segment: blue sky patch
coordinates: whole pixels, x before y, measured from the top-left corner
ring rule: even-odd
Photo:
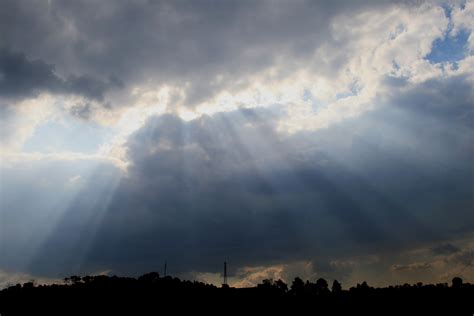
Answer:
[[[426,57],[427,60],[434,64],[436,63],[449,62],[456,62],[463,59],[467,53],[467,44],[470,33],[469,31],[462,29],[454,36],[447,35],[444,38],[438,39],[434,42],[432,50]]]

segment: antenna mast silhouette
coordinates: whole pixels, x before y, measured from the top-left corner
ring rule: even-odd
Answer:
[[[167,272],[167,262],[165,259],[164,270],[164,275],[166,278]]]
[[[225,261],[224,264],[224,280],[223,284],[226,285],[227,285],[227,266]]]

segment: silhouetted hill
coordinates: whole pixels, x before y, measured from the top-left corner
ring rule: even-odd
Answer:
[[[280,280],[264,280],[256,287],[242,289],[216,286],[194,281],[183,281],[177,278],[161,277],[154,271],[138,278],[98,276],[72,277],[65,279],[65,284],[47,285],[36,286],[32,283],[18,284],[0,291],[0,312],[1,316],[16,315],[48,315],[52,314],[71,315],[89,315],[93,314],[110,315],[124,314],[129,315],[177,314],[183,312],[197,314],[253,314],[257,312],[265,314],[285,314],[308,313],[314,315],[337,315],[341,314],[406,315],[412,314],[425,315],[474,315],[474,285],[463,283],[461,279],[454,278],[451,285],[446,284],[426,285],[421,284],[394,286],[383,288],[372,288],[364,282],[348,290],[342,290],[340,282],[335,281],[330,287],[324,279],[319,279],[314,283],[297,278],[289,286]]]

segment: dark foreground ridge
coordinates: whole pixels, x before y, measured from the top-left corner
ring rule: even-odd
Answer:
[[[293,315],[302,312],[313,315],[436,315],[474,315],[474,285],[463,283],[460,278],[453,278],[451,286],[446,283],[424,286],[421,282],[414,285],[407,284],[382,288],[373,288],[365,282],[347,290],[343,290],[340,283],[335,280],[331,287],[322,277],[314,283],[297,278],[289,286],[280,280],[264,280],[258,286],[251,288],[232,288],[225,285],[220,287],[195,281],[182,281],[178,278],[160,277],[158,273],[152,272],[138,278],[98,276],[74,276],[65,279],[65,284],[43,285],[36,285],[32,282],[8,287],[0,292],[0,312],[1,316],[16,315],[49,315],[54,314],[69,315],[73,314],[84,315],[100,314],[105,315],[115,315],[119,314],[134,315],[177,314],[183,312],[197,314],[252,314],[256,312],[266,314],[282,314]]]

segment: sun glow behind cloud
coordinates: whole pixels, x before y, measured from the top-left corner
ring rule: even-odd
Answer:
[[[320,129],[371,109],[375,98],[383,93],[383,80],[388,77],[417,83],[441,76],[457,75],[469,68],[471,56],[461,60],[456,69],[445,64],[428,62],[424,58],[431,50],[435,41],[446,36],[455,36],[459,31],[469,27],[465,16],[472,10],[470,2],[464,10],[456,7],[449,21],[442,7],[427,4],[415,9],[408,7],[393,7],[381,16],[379,12],[366,12],[353,16],[341,16],[334,19],[331,26],[333,41],[322,45],[306,60],[288,65],[286,58],[277,59],[277,63],[262,72],[247,78],[244,82],[218,92],[209,99],[189,107],[186,97],[186,83],[182,86],[149,84],[142,87],[138,86],[130,90],[129,105],[102,111],[100,105],[95,105],[92,120],[114,132],[97,147],[95,156],[115,161],[123,170],[127,165],[124,149],[125,140],[143,125],[149,117],[175,112],[183,119],[188,121],[202,116],[248,108],[282,105],[287,106],[287,117],[282,118],[279,124],[279,131],[292,133],[302,130],[313,130]],[[58,99],[53,95],[43,95],[38,98],[23,101],[16,108],[26,114],[16,124],[16,137],[9,137],[3,150],[6,155],[19,154],[22,146],[42,123],[59,116],[68,115],[66,111],[84,101],[75,97]],[[350,58],[340,65],[338,71],[326,75],[323,69],[333,63],[333,51],[353,51]],[[215,85],[222,81],[222,75],[217,75]],[[82,153],[79,148],[68,151],[77,154]],[[314,67],[322,67],[323,71],[315,71]],[[52,106],[58,102],[63,106]],[[48,152],[53,153],[53,149],[49,147]],[[37,151],[35,155],[45,154]]]

